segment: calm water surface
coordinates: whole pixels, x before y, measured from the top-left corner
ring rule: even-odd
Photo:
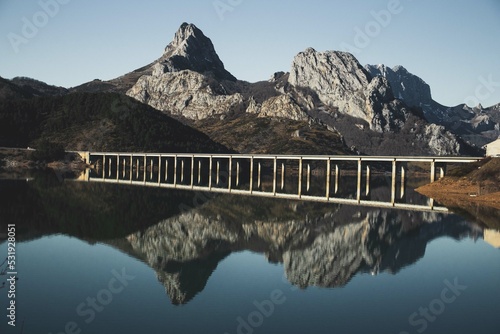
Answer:
[[[327,333],[500,333],[500,245],[499,232],[483,223],[451,214],[425,213],[233,196],[225,196],[105,184],[62,182],[55,177],[43,174],[31,180],[0,180],[0,253],[3,259],[7,253],[6,233],[8,224],[16,224],[18,280],[16,286],[16,328],[7,325],[7,288],[0,289],[0,333]],[[381,187],[373,191],[382,193],[387,190]]]

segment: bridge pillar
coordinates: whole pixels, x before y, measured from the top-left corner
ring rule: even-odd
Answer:
[[[335,194],[338,194],[339,190],[340,173],[340,169],[338,164],[336,164],[335,169]]]
[[[406,171],[407,167],[406,163],[402,163],[401,166],[401,182],[400,195],[400,199],[404,199],[406,194],[405,192],[406,186]]]
[[[435,160],[432,160],[431,163],[430,181],[431,183],[435,182],[436,163]]]
[[[232,168],[233,170],[232,161],[232,156],[229,157],[228,168],[228,189],[230,193],[232,189]]]
[[[177,184],[177,168],[178,162],[177,155],[175,155],[174,160],[174,165],[173,182],[175,188]]]
[[[309,192],[310,190],[311,173],[311,167],[309,162],[307,165],[307,184],[306,191]]]
[[[261,178],[262,166],[260,160],[258,163],[258,184],[257,186],[259,190],[263,190],[261,188]]]
[[[396,185],[397,167],[397,162],[395,158],[392,162],[392,166],[391,185],[391,203],[394,207],[395,204],[396,196]]]
[[[371,173],[371,168],[369,164],[367,164],[366,169],[366,196],[369,196],[370,192]]]
[[[212,188],[213,170],[213,159],[212,155],[210,155],[209,160],[209,190],[213,189]]]
[[[285,163],[282,163],[281,170],[282,168],[281,175],[281,190],[283,191],[285,187],[285,173],[286,175],[285,167]]]
[[[236,163],[236,187],[239,187],[240,181],[240,163],[238,160]]]
[[[361,192],[362,174],[362,161],[360,157],[358,160],[357,179],[357,197],[358,204],[361,200]]]
[[[331,174],[331,162],[330,157],[327,161],[326,174],[326,192],[325,196],[328,201],[330,197],[330,192]]]
[[[250,161],[250,173],[249,190],[252,195],[253,192],[253,183],[254,165],[254,160],[253,156],[251,156]]]
[[[275,156],[273,160],[273,194],[276,195],[277,187],[277,157]]]
[[[133,177],[133,155],[131,155],[130,158],[130,180],[132,183]]]
[[[106,173],[106,167],[105,169],[106,163],[106,155],[103,155],[102,162],[102,178],[105,179]]]
[[[201,185],[201,181],[202,167],[202,163],[200,159],[198,162],[198,185]]]
[[[192,155],[191,160],[191,178],[190,180],[191,184],[191,188],[195,187],[194,186],[194,164],[195,162],[194,155]]]
[[[302,195],[302,186],[303,168],[303,161],[301,156],[299,159],[299,168],[298,185],[298,195],[300,199]]]
[[[220,162],[221,161],[217,160],[216,165],[216,185],[219,185],[220,177]]]
[[[161,183],[161,171],[162,163],[162,159],[161,154],[158,158],[158,185],[162,184]]]

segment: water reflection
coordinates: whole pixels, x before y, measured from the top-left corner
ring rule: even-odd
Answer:
[[[271,263],[282,263],[285,276],[290,283],[303,289],[312,286],[331,288],[344,286],[357,274],[386,272],[394,274],[424,257],[427,245],[437,238],[448,237],[458,240],[465,238],[484,238],[482,225],[456,220],[453,216],[432,212],[415,212],[247,197],[196,193],[129,186],[91,183],[61,182],[52,175],[40,174],[31,181],[1,181],[1,197],[0,213],[3,225],[16,222],[19,240],[27,240],[54,234],[64,234],[76,237],[91,243],[100,242],[108,244],[135,258],[141,259],[153,269],[173,305],[186,304],[204,289],[210,277],[222,260],[234,252],[249,251],[264,254]],[[384,196],[385,189],[381,187],[373,189],[372,196]]]
[[[159,280],[165,287],[167,293],[174,304],[188,303],[204,286],[219,262],[232,252],[248,250],[265,254],[269,261],[283,263],[285,274],[289,282],[301,288],[312,286],[333,288],[345,285],[355,274],[367,272],[374,274],[384,271],[394,273],[422,258],[428,243],[440,237],[450,237],[455,239],[483,237],[482,229],[477,225],[463,222],[458,224],[442,214],[432,213],[392,211],[380,209],[368,209],[360,207],[339,206],[329,211],[314,210],[307,204],[276,201],[269,206],[268,201],[252,198],[244,201],[224,196],[216,199],[205,206],[163,221],[143,231],[132,234],[126,238],[138,256],[144,259],[156,272]],[[254,208],[269,211],[294,213],[294,217],[270,218],[260,217]],[[224,212],[234,209],[240,214],[237,218]]]

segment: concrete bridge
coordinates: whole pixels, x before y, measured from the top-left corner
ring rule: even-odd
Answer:
[[[83,176],[87,181],[116,183],[248,195],[325,202],[429,211],[448,211],[443,207],[434,206],[434,200],[429,200],[426,206],[404,203],[406,185],[408,174],[408,164],[415,164],[421,172],[428,173],[429,182],[445,176],[448,165],[474,162],[483,159],[482,157],[438,157],[390,156],[340,156],[284,155],[224,154],[176,154],[154,153],[98,152],[82,152],[87,162],[95,166],[95,172]],[[391,197],[385,201],[374,201],[365,199],[370,193],[371,179],[374,174],[390,175]],[[341,196],[343,179],[348,177],[355,178],[355,193],[347,198]]]

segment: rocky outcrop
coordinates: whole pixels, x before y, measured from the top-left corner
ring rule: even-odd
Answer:
[[[305,87],[313,91],[322,103],[335,108],[341,113],[366,121],[372,130],[379,132],[397,131],[402,127],[407,118],[409,112],[404,104],[395,99],[388,81],[384,78],[379,76],[374,78],[363,68],[352,54],[334,51],[318,52],[310,48],[295,56],[289,78],[289,83],[296,87]]]
[[[159,61],[164,72],[175,72],[189,69],[193,71],[215,77],[217,79],[234,81],[237,79],[229,73],[224,67],[223,63],[218,56],[210,39],[204,35],[202,31],[193,24],[183,23],[176,33],[172,42],[168,44],[163,55]]]
[[[329,51],[321,53],[311,48],[307,48],[304,52],[299,53],[294,59],[288,82],[292,85],[298,87],[307,87],[314,91],[322,102],[328,105],[336,107],[340,111],[356,117],[371,121],[373,116],[366,109],[366,101],[365,90],[370,82],[371,77],[351,54],[343,52]]]
[[[298,121],[307,121],[311,118],[308,115],[290,95],[285,94],[276,97],[272,97],[266,100],[262,104],[258,104],[251,98],[247,112],[252,113],[258,114],[259,117],[274,117],[285,118]]]
[[[349,147],[356,147],[357,152],[371,154],[382,154],[375,150],[383,145],[383,154],[396,155],[402,154],[401,145],[411,144],[410,152],[405,147],[404,154],[435,154],[440,151],[450,155],[470,153],[456,150],[467,146],[439,127],[423,129],[422,113],[413,107],[434,109],[427,84],[401,67],[390,69],[384,66],[372,66],[362,67],[352,54],[334,51],[318,52],[310,48],[298,54],[294,59],[289,73],[277,72],[267,81],[252,83],[239,81],[226,70],[211,41],[193,24],[183,23],[160,58],[149,65],[114,80],[86,85],[85,89],[106,89],[120,91],[127,87],[126,94],[165,113],[196,121],[191,123],[204,133],[209,131],[203,124],[218,128],[228,124],[228,120],[242,119],[251,114],[263,118],[284,119],[315,124],[341,133]],[[498,131],[490,119],[481,116],[468,118],[468,127],[491,132],[491,137]],[[448,112],[441,110],[439,126],[443,124]],[[390,143],[399,139],[403,144],[393,148]],[[464,122],[460,120],[455,123],[465,128]],[[467,135],[471,132],[462,130],[459,135]],[[240,128],[240,134],[247,133],[247,129]],[[277,150],[274,146],[268,150]],[[343,121],[347,124],[338,124]]]
[[[228,114],[244,111],[242,94],[232,92],[224,82],[236,80],[225,68],[218,56],[211,41],[195,25],[184,23],[176,33],[172,42],[167,46],[163,55],[152,67],[152,74],[143,75],[127,92],[128,95],[159,110],[191,119],[197,120],[221,114]]]
[[[405,102],[408,106],[415,107],[422,107],[426,111],[426,106],[430,106],[434,102],[432,99],[430,86],[423,80],[417,76],[410,73],[402,66],[396,66],[392,69],[384,65],[366,65],[365,68],[373,77],[379,76],[387,79],[390,85],[395,97]]]
[[[420,108],[428,122],[443,126],[454,134],[459,135],[469,143],[481,147],[500,135],[499,129],[497,128],[500,121],[498,111],[495,111],[495,106],[488,108],[483,108],[480,104],[474,107],[470,107],[464,104],[453,107],[444,106],[433,100],[430,87],[426,82],[419,77],[409,72],[403,66],[397,66],[392,69],[384,65],[368,65],[364,67],[374,77],[379,76],[387,79],[390,84],[396,98],[405,102],[408,106]]]
[[[421,138],[429,140],[429,148],[433,151],[435,155],[451,155],[456,152],[460,152],[460,144],[457,140],[455,136],[450,133],[446,131],[444,127],[434,124],[429,124],[425,126],[424,134],[416,134],[417,139],[421,139]]]
[[[241,94],[225,94],[225,90],[224,86],[212,80],[208,77],[204,75],[191,70],[184,70],[177,72],[168,72],[166,66],[159,63],[154,66],[153,75],[141,77],[137,82],[126,94],[161,111],[167,111],[174,115],[177,115],[196,120],[205,118],[220,114],[228,114],[243,111],[243,98]]]

